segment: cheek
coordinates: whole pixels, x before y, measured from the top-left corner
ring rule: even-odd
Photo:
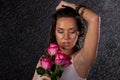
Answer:
[[[62,39],[63,37],[63,35],[61,34],[56,34],[56,38],[58,39]]]
[[[78,35],[74,34],[70,36],[71,39],[75,39],[77,36]]]
[[[57,31],[55,32],[56,40],[58,40],[62,38],[62,35],[58,34]]]
[[[73,34],[69,37],[73,40],[74,40],[79,37],[78,36],[77,34]]]
[[[77,42],[78,36],[79,35],[72,35],[71,38],[71,42],[74,44]]]
[[[60,44],[62,42],[62,38],[63,36],[61,34],[55,33],[57,43]]]

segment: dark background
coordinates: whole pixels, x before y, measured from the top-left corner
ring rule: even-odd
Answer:
[[[47,34],[50,26],[50,22],[52,14],[55,12],[55,8],[61,0],[0,0],[0,80],[31,80],[33,76],[36,65],[39,59],[39,58],[43,52],[44,45],[46,42]],[[97,59],[95,63],[92,67],[88,76],[88,80],[120,80],[120,28],[120,0],[70,0],[66,0],[78,4],[80,3],[85,5],[89,8],[98,13],[101,17],[101,30],[100,34],[101,34],[100,38],[100,42],[99,46]]]

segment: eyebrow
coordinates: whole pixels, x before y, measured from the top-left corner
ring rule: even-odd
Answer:
[[[76,27],[72,27],[74,28],[68,28],[71,30],[76,29]]]
[[[62,28],[58,28],[56,29],[63,30],[63,28]]]
[[[75,27],[71,28],[68,29],[71,30],[76,29],[76,27]],[[63,28],[58,27],[57,29],[63,30]]]

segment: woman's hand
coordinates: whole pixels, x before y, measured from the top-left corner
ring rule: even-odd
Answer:
[[[42,76],[41,75],[40,80],[51,80],[51,78],[47,76]]]
[[[61,8],[65,8],[67,5],[67,7],[71,7],[71,8],[75,9],[77,5],[75,4],[64,1],[61,1],[56,8],[56,10],[59,10]]]

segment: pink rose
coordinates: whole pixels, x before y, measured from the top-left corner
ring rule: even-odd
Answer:
[[[51,42],[50,47],[58,47],[58,45],[54,43],[52,43]]]
[[[64,62],[63,66],[65,67],[69,66],[72,62],[68,59],[67,58]]]
[[[69,66],[71,63],[71,57],[65,54],[60,51],[57,52],[59,53],[57,53],[55,58],[55,62],[57,65],[61,65],[65,67]]]
[[[46,70],[50,70],[52,65],[53,65],[52,59],[51,58],[47,58],[43,57],[44,58],[41,58],[40,64],[42,68],[44,68]]]
[[[51,44],[50,45],[47,49],[48,53],[51,55],[55,55],[57,52],[59,48],[59,46],[53,43]]]

